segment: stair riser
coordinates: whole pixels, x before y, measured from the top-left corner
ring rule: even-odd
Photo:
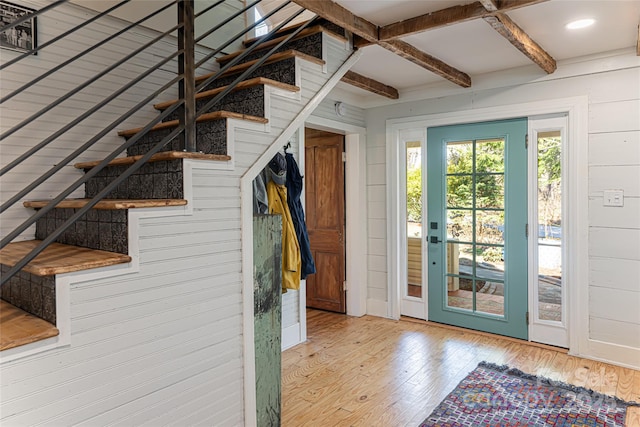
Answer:
[[[226,111],[250,115],[258,117],[265,117],[264,104],[265,89],[263,84],[245,89],[230,92],[217,104],[202,112],[205,113],[220,111]],[[196,101],[196,110],[198,111],[210,101],[214,98],[212,97]],[[167,117],[164,121],[169,121],[179,119],[179,112],[175,111]]]
[[[227,126],[227,119],[220,119],[196,123],[196,151],[206,154],[227,154],[226,146]],[[130,147],[127,151],[128,156],[143,155],[150,151],[153,146],[160,142],[174,130],[171,129],[166,129],[151,132],[141,138],[137,143]],[[160,151],[183,151],[184,147],[179,138],[175,138],[162,148]]]
[[[305,37],[288,42],[274,53],[279,53],[284,51],[293,49],[322,60],[322,33],[317,33]],[[275,46],[264,49],[260,49],[252,52],[240,61],[239,64],[261,58]]]
[[[27,312],[43,319],[55,325],[56,323],[56,311],[55,280],[53,276],[39,276],[21,271],[11,278],[7,283],[3,285],[0,291],[1,298],[11,304]],[[7,273],[10,268],[2,264],[1,269],[2,274]]]
[[[295,64],[295,58],[290,58],[265,65],[264,64],[243,80],[248,80],[257,77],[263,77],[287,84],[296,85]],[[208,90],[213,89],[231,84],[236,79],[240,76],[240,73],[222,77],[209,84],[204,90]]]
[[[184,199],[183,176],[183,164],[182,159],[158,161],[146,164],[127,179],[106,197],[114,199]],[[127,166],[109,166],[101,171],[94,177],[89,180],[85,186],[85,198],[92,198],[126,170]]]
[[[60,236],[56,240],[55,242],[76,246],[125,254],[128,254],[128,239],[127,210],[98,210],[92,209],[79,219]],[[42,240],[52,233],[56,228],[60,226],[69,218],[76,213],[79,209],[54,209],[38,220],[36,226],[36,239]]]

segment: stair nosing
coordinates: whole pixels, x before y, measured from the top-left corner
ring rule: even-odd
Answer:
[[[325,65],[326,61],[292,49],[277,53],[271,56],[263,65],[269,64],[296,57],[321,65]],[[249,67],[259,61],[259,59],[257,59],[231,67],[219,77],[236,74],[242,70]],[[196,78],[196,85],[217,73],[213,72]]]
[[[24,267],[23,271],[40,276],[46,276],[86,270],[114,265],[130,263],[132,259],[129,255],[57,243],[52,243],[33,260]],[[42,241],[40,240],[30,240],[10,243],[0,250],[0,263],[12,267]],[[73,261],[74,257],[94,258],[81,262],[77,260]],[[57,260],[57,265],[53,262]]]
[[[196,120],[197,123],[214,120],[228,118],[245,120],[264,124],[268,123],[268,119],[265,118],[226,111],[215,111],[217,112],[206,113],[200,116]],[[162,122],[157,124],[150,129],[150,131],[155,131],[173,128],[179,125],[179,120],[170,120],[172,121]],[[118,132],[118,136],[125,137],[132,137],[144,129],[144,127],[141,127],[132,129],[120,131]]]
[[[165,152],[160,152],[152,156],[148,161],[149,163],[159,161],[183,159],[209,160],[212,161],[230,161],[232,156],[216,154],[206,154],[193,152],[177,151],[167,151]],[[145,155],[137,155],[131,156],[117,158],[108,163],[108,166],[131,165],[144,156]],[[90,169],[96,166],[102,162],[100,159],[96,161],[80,162],[73,165],[77,169]]]
[[[267,85],[276,87],[280,89],[287,90],[291,92],[299,92],[300,88],[296,86],[285,83],[279,82],[275,80],[263,77],[257,77],[241,82],[231,91],[242,90],[251,87],[263,85]],[[225,90],[229,85],[198,93],[195,98],[198,100],[211,97]],[[160,103],[154,105],[155,109],[161,111],[180,101],[177,99]]]
[[[118,210],[135,209],[157,207],[182,206],[187,205],[187,200],[183,199],[103,199],[96,204],[92,209],[103,210]],[[62,208],[73,209],[80,209],[92,200],[88,198],[79,198],[77,199],[67,199],[62,201],[55,206],[56,209]],[[47,206],[52,202],[48,200],[23,201],[23,207],[39,209]]]
[[[348,39],[328,29],[322,25],[319,24],[303,30],[293,38],[290,41],[298,40],[319,33],[327,33],[333,37],[341,40],[347,43]],[[291,34],[282,34],[284,35],[266,41],[260,44],[259,47],[254,50],[254,52],[276,45]],[[252,44],[245,45],[243,42],[245,49],[217,58],[215,59],[219,63],[223,63],[228,61],[241,54],[252,46]],[[258,40],[258,37],[254,42]]]

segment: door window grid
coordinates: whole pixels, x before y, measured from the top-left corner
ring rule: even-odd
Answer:
[[[457,141],[447,143],[446,204],[447,230],[447,306],[451,308],[504,317],[504,170],[505,148],[504,138],[487,140]]]

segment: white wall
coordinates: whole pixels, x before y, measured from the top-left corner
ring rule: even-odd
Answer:
[[[386,119],[478,109],[587,95],[589,100],[588,141],[577,141],[582,144],[589,144],[589,176],[579,177],[589,183],[589,262],[588,283],[577,283],[589,296],[588,327],[584,329],[592,341],[601,341],[606,344],[601,351],[592,351],[591,356],[625,364],[630,362],[617,358],[616,345],[629,354],[640,354],[640,318],[638,312],[640,305],[640,60],[633,51],[629,50],[559,65],[557,73],[544,77],[530,77],[530,73],[497,76],[495,80],[481,79],[483,88],[468,91],[452,90],[455,94],[442,97],[446,90],[441,90],[439,98],[430,98],[428,94],[421,100],[367,109],[368,220],[369,296],[371,314],[384,315],[388,291],[386,261],[387,239],[385,161]],[[625,193],[624,208],[603,207],[603,193],[604,189],[623,189]]]

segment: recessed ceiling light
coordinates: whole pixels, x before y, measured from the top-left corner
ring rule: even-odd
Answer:
[[[574,21],[573,21],[567,24],[565,28],[572,30],[585,28],[590,26],[594,24],[596,20],[592,19],[582,19]]]

